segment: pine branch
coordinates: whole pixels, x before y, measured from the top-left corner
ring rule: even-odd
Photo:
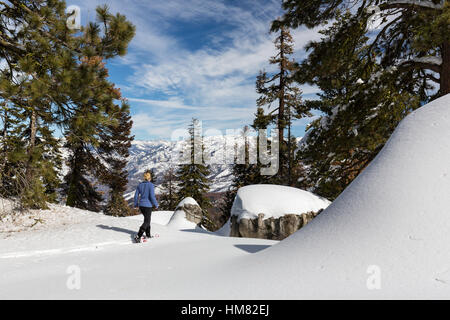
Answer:
[[[381,37],[385,35],[387,30],[389,29],[389,27],[396,23],[399,20],[403,18],[404,17],[400,15],[387,24],[378,34],[377,36],[370,46],[367,51],[367,55],[370,59],[370,54],[374,48],[377,44]]]
[[[56,37],[52,34],[44,30],[40,29],[39,30],[40,33],[47,38],[52,40],[61,45],[80,54],[82,54],[81,50],[70,45],[66,42]],[[32,10],[25,5],[21,3],[21,1],[14,0],[10,0],[11,3],[17,7],[21,8],[29,14],[35,16],[40,22],[47,23],[47,21],[36,12]]]
[[[4,39],[0,38],[0,46],[4,48],[9,49],[18,53],[20,53],[22,54],[26,52],[25,48],[22,46],[18,44],[14,43],[14,44]]]

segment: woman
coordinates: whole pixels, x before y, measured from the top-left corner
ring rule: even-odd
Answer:
[[[135,242],[139,243],[145,231],[147,237],[143,239],[152,238],[150,231],[151,221],[152,207],[158,208],[159,206],[155,196],[153,183],[151,181],[151,175],[150,171],[146,171],[144,175],[144,182],[140,183],[136,190],[134,200],[134,206],[135,208],[139,207],[140,211],[144,216],[144,222],[140,228],[137,235],[134,238]]]

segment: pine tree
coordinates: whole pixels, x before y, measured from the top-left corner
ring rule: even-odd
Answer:
[[[93,154],[94,150],[82,139],[78,138],[76,135],[81,127],[71,126],[66,133],[66,142],[64,147],[71,151],[67,164],[70,170],[64,178],[63,192],[66,196],[66,205],[69,206],[97,212],[101,210],[101,203],[103,199],[102,194],[95,188],[94,174],[100,170],[98,158]]]
[[[210,173],[208,167],[203,164],[203,139],[197,131],[198,123],[199,123],[197,119],[193,119],[189,127],[189,131],[190,137],[188,141],[186,141],[186,148],[190,148],[191,152],[191,162],[180,166],[176,173],[177,180],[179,181],[178,187],[179,185],[178,195],[179,199],[183,199],[187,197],[191,197],[195,199],[200,206],[205,211],[211,207],[210,201],[206,195],[209,189],[209,181],[208,176]],[[198,148],[194,146],[194,141],[201,145]],[[200,159],[202,159],[201,163],[196,163]]]
[[[107,91],[110,88],[105,78],[104,65],[99,57],[93,57],[91,58],[84,58],[78,68],[79,73],[78,78],[84,78],[89,86],[81,86],[76,97],[72,98],[76,107],[76,111],[69,120],[65,132],[65,147],[70,153],[69,159],[67,163],[69,170],[64,179],[63,191],[66,196],[66,205],[92,211],[100,211],[103,198],[101,194],[95,187],[96,183],[95,178],[96,174],[101,171],[102,167],[100,160],[96,155],[96,148],[100,143],[100,128],[111,124],[106,117],[106,111],[114,99],[108,95],[106,101],[98,101],[98,97],[102,97],[103,90]]]
[[[70,171],[65,178],[64,191],[67,196],[67,205],[99,212],[103,199],[102,195],[94,186],[99,182],[106,183],[110,189],[110,198],[106,208],[107,213],[118,215],[128,215],[128,206],[123,198],[123,192],[127,183],[125,169],[128,152],[127,147],[132,139],[130,135],[131,123],[127,104],[123,104],[121,109],[114,102],[122,99],[120,92],[114,85],[107,80],[109,74],[104,60],[125,54],[127,46],[134,35],[134,26],[121,15],[112,16],[108,11],[108,7],[97,7],[97,19],[103,26],[102,33],[99,24],[92,23],[86,28],[80,40],[84,44],[80,62],[76,67],[77,79],[82,79],[84,83],[74,82],[78,89],[71,92],[71,99],[76,108],[76,112],[67,123],[65,147],[71,151],[71,157],[68,163]],[[95,177],[100,177],[97,182]]]
[[[288,27],[296,28],[302,25],[311,28],[319,26],[349,10],[351,16],[347,25],[343,26],[341,36],[332,41],[344,45],[348,42],[352,42],[353,30],[364,27],[366,36],[372,33],[376,36],[365,39],[368,46],[365,58],[368,64],[378,62],[383,68],[380,72],[389,73],[400,81],[405,86],[420,79],[423,84],[417,87],[411,86],[411,91],[421,94],[423,100],[446,94],[450,92],[450,5],[448,1],[438,0],[419,0],[403,1],[377,0],[364,1],[360,0],[352,2],[341,0],[287,0],[282,2],[285,13],[282,19],[274,21],[271,27],[273,31]],[[340,51],[327,51],[328,55],[333,57],[337,60],[347,58],[340,55]],[[374,13],[379,22],[378,30],[372,30],[366,27],[373,23]],[[440,87],[438,95],[427,93],[427,89],[436,84]]]
[[[131,209],[123,195],[127,188],[128,180],[128,173],[125,168],[128,162],[127,159],[129,156],[129,149],[134,138],[131,134],[132,122],[130,114],[129,105],[124,101],[121,106],[115,105],[108,113],[112,119],[117,119],[117,123],[107,126],[105,130],[100,135],[100,140],[99,155],[104,161],[105,166],[98,172],[99,180],[105,185],[109,187],[109,199],[104,211],[106,214],[114,216],[127,216],[131,215]]]
[[[273,22],[272,31],[287,27],[296,28],[303,25],[309,28],[317,27],[332,19],[337,20],[332,26],[322,31],[324,38],[308,45],[309,56],[300,66],[294,77],[300,84],[309,83],[318,86],[322,91],[319,101],[306,101],[307,108],[321,111],[324,115],[310,125],[307,135],[303,140],[303,146],[298,156],[307,166],[307,178],[302,181],[320,195],[333,199],[365,168],[381,149],[400,120],[423,103],[449,92],[449,68],[450,64],[449,47],[449,1],[395,1],[379,0],[350,2],[346,1],[285,0],[282,5],[286,12],[282,19]],[[369,28],[377,11],[379,26],[375,31]],[[438,93],[434,88],[434,84],[440,84]]]
[[[58,155],[57,146],[49,128],[56,123],[59,109],[54,106],[62,101],[63,91],[54,89],[67,84],[63,81],[55,81],[63,68],[63,64],[68,58],[67,52],[72,43],[68,38],[71,33],[67,32],[65,24],[64,1],[11,1],[2,4],[2,19],[0,19],[0,47],[2,60],[6,65],[0,76],[0,97],[2,104],[5,133],[10,132],[14,137],[3,138],[3,163],[2,185],[9,185],[12,189],[13,194],[21,199],[24,208],[46,208],[46,202],[55,200],[55,187],[58,183],[55,171],[58,167],[60,159]]]
[[[222,226],[228,221],[231,215],[232,208],[237,192],[237,191],[233,185],[229,187],[220,203],[219,208],[221,215],[219,220]]]
[[[25,183],[24,170],[23,164],[26,159],[26,149],[24,144],[19,135],[18,125],[20,124],[19,116],[20,110],[16,105],[8,103],[5,100],[1,105],[1,122],[2,126],[1,130],[0,147],[1,156],[0,157],[0,196],[6,198],[17,197],[21,194],[24,187],[23,183]],[[9,81],[2,81],[0,84],[1,91],[5,92],[9,86]]]
[[[95,57],[109,58],[126,53],[126,49],[135,32],[134,26],[121,15],[110,15],[106,7],[102,7],[97,10],[103,36],[99,36],[101,28],[96,24],[92,24],[80,33],[68,29],[66,23],[65,2],[57,0],[48,1],[30,0],[28,1],[10,1],[2,4],[2,19],[0,19],[0,49],[2,62],[6,65],[0,72],[0,102],[3,126],[0,144],[2,153],[0,186],[3,191],[11,186],[9,196],[20,197],[23,207],[45,208],[47,202],[56,200],[55,192],[59,183],[57,172],[60,165],[59,145],[50,128],[59,127],[67,131],[70,127],[82,137],[87,135],[78,125],[94,135],[86,141],[79,141],[73,136],[66,139],[66,145],[69,149],[79,151],[90,150],[80,156],[82,163],[97,159],[90,153],[92,146],[96,146],[96,133],[89,127],[108,125],[106,110],[114,96],[92,88],[103,88],[108,87],[105,80],[107,73],[101,67],[101,60]],[[76,197],[78,191],[74,184],[70,188],[72,200]],[[80,178],[80,172],[72,172],[70,180]],[[70,160],[74,166],[78,163],[77,157],[73,156]],[[86,202],[95,202],[96,194]],[[74,146],[68,146],[67,141],[74,142]],[[82,184],[89,184],[86,178]],[[92,188],[87,193],[95,193]]]
[[[266,129],[270,124],[276,124],[279,134],[280,157],[279,158],[279,171],[277,175],[279,185],[282,184],[292,185],[294,180],[293,174],[294,158],[291,129],[293,118],[300,118],[309,115],[308,111],[304,108],[301,102],[301,92],[299,88],[294,85],[292,77],[297,68],[295,61],[289,58],[293,53],[293,40],[288,28],[281,27],[279,31],[280,35],[275,39],[275,46],[278,54],[270,59],[270,64],[277,65],[277,72],[270,76],[265,72],[261,71],[257,78],[256,85],[257,92],[260,96],[257,101],[258,108],[254,125],[262,129]],[[270,110],[276,101],[278,106],[266,115],[262,107],[267,105]],[[288,128],[288,136],[285,138],[285,129]]]
[[[336,16],[336,22],[329,28],[321,32],[324,36],[321,41],[310,43],[307,48],[310,52],[309,56],[300,66],[302,73],[296,77],[302,83],[309,82],[321,88],[320,100],[305,102],[309,108],[320,110],[324,115],[312,123],[303,141],[303,146],[299,152],[299,158],[309,167],[307,179],[303,183],[312,187],[312,190],[322,196],[332,199],[336,198],[347,186],[371,161],[381,149],[401,119],[411,111],[420,106],[420,97],[411,93],[408,86],[403,88],[398,79],[390,74],[384,74],[382,68],[372,59],[367,58],[370,48],[366,43],[365,27],[361,25],[357,28],[347,29],[352,20],[350,12]],[[351,41],[344,42],[351,30]],[[330,51],[338,54],[325,55]]]
[[[163,174],[162,182],[160,186],[162,190],[159,201],[160,209],[165,210],[173,211],[177,205],[182,199],[179,199],[177,188],[177,181],[175,169],[171,167]]]

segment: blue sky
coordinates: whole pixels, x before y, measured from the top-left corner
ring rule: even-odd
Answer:
[[[137,140],[169,139],[173,130],[186,128],[190,120],[195,117],[202,121],[204,130],[211,128],[220,130],[224,135],[226,129],[239,129],[252,122],[256,107],[255,79],[260,69],[271,70],[268,60],[274,53],[273,39],[276,35],[269,33],[270,22],[282,14],[280,0],[103,0],[67,0],[67,5],[78,5],[81,10],[82,24],[95,19],[95,6],[107,3],[113,13],[120,12],[136,25],[137,33],[129,48],[127,56],[111,60],[108,64],[112,81],[122,90],[123,96],[129,100],[134,123],[133,132]],[[305,29],[299,29],[292,32],[295,41],[296,59],[301,60],[304,56],[303,46],[310,40],[318,39],[317,32]],[[296,136],[302,136],[306,125],[312,119],[305,119],[295,122],[293,131]],[[304,98],[309,99],[314,97],[318,89],[308,86],[303,86]]]

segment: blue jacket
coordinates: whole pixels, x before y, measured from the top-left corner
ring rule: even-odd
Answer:
[[[155,196],[154,189],[154,185],[150,182],[145,181],[139,184],[136,190],[134,198],[134,206],[137,207],[137,206],[142,207],[152,207],[152,205],[157,208],[159,206]]]

